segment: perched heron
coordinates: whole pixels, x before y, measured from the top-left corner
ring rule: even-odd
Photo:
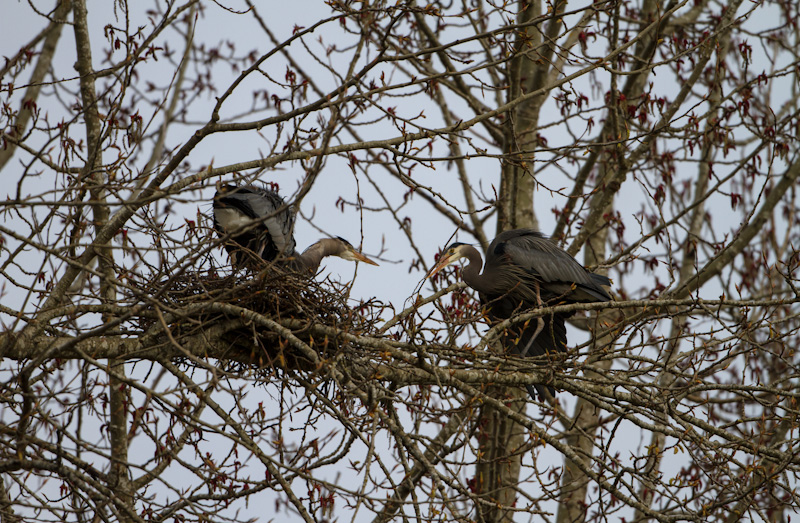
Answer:
[[[481,275],[482,257],[475,247],[461,243],[454,243],[447,248],[427,277],[431,277],[460,258],[466,258],[469,263],[462,270],[462,276],[467,285],[478,291],[481,303],[487,308],[487,315],[492,324],[502,321],[528,309],[570,303],[610,302],[611,297],[603,287],[611,284],[607,277],[589,272],[569,254],[539,232],[528,228],[506,231],[497,236],[489,245],[486,262]],[[503,345],[506,350],[524,357],[533,357],[566,350],[566,334],[565,319],[572,313],[559,313],[512,326],[503,335]],[[526,386],[533,399],[537,395],[544,400],[544,386]],[[554,387],[546,387],[551,395],[555,395]]]
[[[337,256],[349,261],[359,261],[373,265],[379,265],[357,251],[348,241],[341,238],[324,238],[313,244],[300,254],[296,250],[296,242],[292,233],[295,221],[295,216],[279,194],[265,187],[220,185],[213,201],[214,226],[221,237],[230,234],[231,241],[224,244],[236,268],[248,265],[248,257],[271,262],[277,260],[296,272],[316,274],[323,257]]]

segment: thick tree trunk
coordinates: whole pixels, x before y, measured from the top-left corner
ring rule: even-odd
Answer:
[[[497,232],[522,227],[539,228],[533,201],[536,182],[533,169],[536,149],[540,145],[537,129],[541,107],[547,94],[543,91],[541,96],[536,96],[505,114],[502,174],[498,218]],[[482,497],[478,512],[480,522],[497,522],[512,521],[520,476],[522,454],[516,451],[526,442],[527,432],[520,426],[490,408],[485,408],[479,421],[481,429],[479,445],[480,458],[476,473],[476,489]],[[543,32],[539,23],[529,25],[518,31],[514,57],[509,64],[509,101],[544,87],[555,48],[555,40],[561,25],[552,17]],[[511,408],[521,413],[527,408],[528,396],[523,390],[497,387],[488,393],[510,404]],[[543,15],[543,4],[538,1],[520,1],[517,21],[521,26],[535,21]],[[555,12],[563,12],[564,2],[555,2]]]
[[[91,45],[87,17],[86,0],[74,0],[73,5],[74,30],[78,57],[75,67],[80,76],[80,91],[86,125],[88,151],[86,164],[82,172],[92,203],[91,210],[95,233],[108,224],[110,213],[106,200],[106,178],[102,168],[102,154],[103,126],[98,107],[95,84],[95,73],[92,61]],[[124,361],[109,359],[109,411],[108,415],[111,459],[110,471],[111,485],[117,495],[115,501],[122,506],[121,515],[133,512],[133,498],[130,486],[130,475],[128,465],[128,437],[127,410],[129,403],[127,385],[115,376],[124,373]],[[115,273],[112,247],[110,241],[97,246],[101,301],[107,304],[116,303]],[[103,323],[107,325],[113,318],[111,314],[103,314]],[[128,521],[124,516],[121,521]]]
[[[481,498],[477,513],[479,522],[512,522],[514,512],[508,508],[514,507],[517,496],[517,487],[519,482],[522,454],[518,450],[525,444],[527,433],[524,428],[490,406],[485,406],[482,412],[477,433],[481,452],[476,469],[475,490]],[[516,412],[523,413],[527,404],[527,395],[522,389],[502,387],[494,387],[486,394],[501,400]]]
[[[539,227],[533,211],[533,193],[535,185],[533,170],[537,140],[536,128],[538,121],[541,104],[545,97],[541,96],[528,101],[505,114],[502,173],[498,225],[498,232],[521,227]],[[543,61],[537,51],[542,43],[543,37],[536,24],[518,32],[514,56],[508,65],[508,76],[509,86],[508,101],[512,101],[527,92],[532,78],[543,78],[541,67],[537,67],[537,62]],[[541,15],[542,4],[538,1],[526,2],[522,0],[519,4],[518,23],[523,24],[533,21]]]

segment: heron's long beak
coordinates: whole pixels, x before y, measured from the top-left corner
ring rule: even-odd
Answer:
[[[354,250],[352,253],[353,257],[358,261],[373,265],[378,266],[379,264],[372,260],[366,257],[366,256],[359,252]]]
[[[430,271],[426,276],[425,279],[429,279],[453,262],[453,256],[449,255],[443,254],[440,258],[437,263]]]

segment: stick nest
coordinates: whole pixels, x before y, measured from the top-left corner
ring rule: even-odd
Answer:
[[[264,369],[271,373],[274,369],[316,371],[320,370],[302,351],[275,328],[253,318],[251,312],[288,328],[295,337],[313,349],[322,362],[343,351],[355,350],[338,336],[314,334],[313,327],[323,325],[344,333],[367,334],[375,331],[382,305],[375,300],[359,303],[349,301],[347,285],[329,279],[319,282],[312,278],[273,267],[256,274],[221,274],[214,269],[185,274],[160,283],[159,288],[166,289],[157,297],[164,310],[173,312],[180,320],[171,323],[171,334],[178,341],[218,326],[223,332],[219,339],[224,347],[224,354],[219,356],[220,365],[224,370],[240,372],[248,368]],[[146,318],[140,326],[146,329],[157,323],[157,318]]]

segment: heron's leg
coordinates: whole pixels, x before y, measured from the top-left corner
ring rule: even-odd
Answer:
[[[531,337],[526,344],[524,350],[520,351],[521,356],[527,356],[530,350],[533,343],[538,337],[543,330],[545,326],[545,320],[540,316],[537,320],[537,325],[536,329]],[[540,296],[540,287],[538,282],[536,282],[536,295],[537,303],[538,307],[542,307],[543,303]]]
[[[545,322],[544,318],[540,316],[536,319],[538,324],[534,334],[533,339],[536,339],[540,333],[541,333],[545,326]],[[538,282],[536,282],[536,293],[537,305],[540,309],[543,305],[540,295],[540,286]]]

